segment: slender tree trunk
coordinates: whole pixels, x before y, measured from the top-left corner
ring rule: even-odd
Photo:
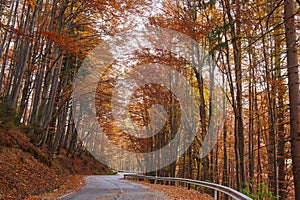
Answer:
[[[291,137],[291,146],[292,160],[294,180],[295,195],[295,199],[300,199],[300,100],[299,79],[299,75],[298,54],[297,50],[296,37],[294,11],[294,0],[284,0],[284,12],[285,30],[287,53],[288,75],[288,82],[290,105],[290,115]]]
[[[249,126],[248,141],[249,139],[248,146],[248,157],[249,161],[248,165],[249,171],[249,176],[250,180],[249,183],[249,189],[252,194],[253,192],[254,170],[254,108],[253,110],[254,105],[253,100],[254,102],[254,93],[253,88],[256,86],[253,84],[254,74],[252,59],[252,56],[250,52],[249,55],[249,68],[250,66],[249,73],[250,73],[249,78],[249,91],[248,95],[249,101]]]
[[[0,93],[2,93],[2,88],[3,82],[2,84],[4,77],[5,79],[5,72],[7,60],[9,51],[13,36],[13,34],[11,31],[8,37],[8,41],[7,41],[5,53],[2,52],[3,48],[0,48],[2,49],[0,53],[0,58],[3,54],[4,56],[4,58],[2,64],[0,79]],[[10,25],[13,27],[15,27],[16,19],[17,21],[17,16],[19,5],[19,1],[16,1],[16,4],[13,17],[12,23]],[[4,90],[3,89],[3,94],[7,94],[9,93]],[[3,38],[3,47],[6,41]],[[5,35],[7,32],[6,30],[6,32]]]
[[[228,176],[228,163],[227,146],[227,126],[226,111],[224,111],[223,116],[224,120],[223,129],[223,161],[222,178],[222,184],[226,186],[228,186],[229,183],[228,182],[229,177]],[[224,94],[223,96],[223,101],[222,99],[223,107],[224,108],[226,108],[226,98]],[[225,88],[225,79],[224,74],[222,78],[223,80],[223,87]],[[225,94],[227,92],[225,89]]]
[[[234,68],[235,76],[235,81],[236,93],[234,93],[234,89],[232,80],[231,76],[229,81],[232,99],[236,100],[232,100],[232,104],[234,112],[235,120],[234,124],[235,142],[236,164],[236,171],[237,189],[241,190],[246,182],[245,166],[244,157],[244,138],[242,108],[242,81],[241,50],[240,29],[240,20],[241,12],[240,14],[241,5],[239,0],[235,1],[236,7],[236,15],[234,20],[232,16],[232,11],[230,5],[228,1],[222,1],[228,19],[231,24],[230,30],[231,38],[231,42],[233,46],[233,51],[235,70]],[[231,74],[230,69],[229,68],[228,73]],[[227,63],[230,65],[230,62]]]
[[[27,38],[23,38],[23,42],[21,44],[19,51],[20,55],[19,55],[17,64],[16,69],[17,67],[17,72],[14,77],[13,81],[13,85],[9,100],[11,101],[14,106],[16,106],[21,88],[22,87],[23,77],[25,71],[25,67],[28,59],[28,52],[30,52],[30,40]],[[29,27],[29,35],[32,35],[34,30],[35,22],[36,24],[37,15],[41,7],[40,5],[36,5],[34,9]],[[25,25],[27,22],[29,22],[31,6],[28,6],[28,7]],[[39,0],[38,4],[42,4],[42,0]],[[26,24],[25,27],[26,29]]]
[[[15,8],[15,2],[16,4],[16,9],[18,6],[18,0],[16,3],[16,0],[12,0],[12,2],[10,12],[8,17],[6,26],[8,27],[10,26],[14,26],[14,23],[11,24],[11,20],[13,16],[14,6]],[[4,47],[6,42],[7,34],[8,36],[8,31],[5,31],[4,35],[5,36],[1,37],[0,50],[0,57],[2,56]],[[0,88],[1,90],[1,86]],[[2,6],[2,3],[1,4]]]
[[[263,26],[261,22],[260,28],[261,26],[262,37],[263,55],[265,63],[265,81],[267,89],[267,94],[266,92],[267,97],[268,117],[268,133],[267,140],[268,166],[268,170],[269,188],[273,189],[275,197],[278,193],[278,186],[277,165],[277,149],[276,130],[275,125],[276,127],[275,114],[275,102],[274,87],[270,82],[274,80],[273,72],[274,70],[270,68],[269,60],[271,56],[265,52],[270,48],[267,44],[265,37],[264,27]]]
[[[284,115],[286,112],[285,106],[284,104],[286,91],[284,86],[285,82],[281,72],[281,60],[282,38],[282,34],[281,36],[282,30],[277,28],[274,33],[274,40],[275,44],[274,46],[275,72],[275,76],[278,81],[279,86],[277,86],[276,93],[277,97],[278,107],[276,114],[277,124],[277,132],[278,136],[277,147],[278,145],[277,151],[278,181],[278,194],[280,199],[282,200],[286,199],[287,194],[286,173],[286,155],[287,157],[286,148],[285,128]],[[275,24],[279,24],[281,15],[280,16],[278,12],[274,14],[274,20]],[[273,1],[276,3],[276,0]]]

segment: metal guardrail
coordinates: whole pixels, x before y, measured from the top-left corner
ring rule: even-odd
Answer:
[[[218,192],[219,192],[223,193],[236,200],[251,200],[253,199],[241,193],[236,190],[229,187],[213,183],[209,182],[201,181],[197,180],[180,178],[170,177],[160,177],[148,176],[133,174],[124,174],[124,178],[128,178],[145,179],[159,181],[163,181],[165,185],[166,181],[171,182],[175,182],[173,183],[179,182],[193,185],[198,186],[200,186],[214,190],[214,199],[217,200],[218,198]]]
[[[136,174],[143,174],[143,172],[142,171],[128,170],[117,170],[117,173],[123,173]]]

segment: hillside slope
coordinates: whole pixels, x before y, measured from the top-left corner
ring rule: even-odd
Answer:
[[[56,155],[50,159],[47,150],[42,150],[32,144],[24,132],[20,130],[4,128],[0,127],[0,199],[23,199],[28,196],[39,194],[52,191],[55,189],[60,187],[66,181],[68,176],[73,175],[107,174],[108,168],[92,157],[89,153],[84,151],[81,153],[75,152],[67,158],[66,151],[62,150],[60,155]]]

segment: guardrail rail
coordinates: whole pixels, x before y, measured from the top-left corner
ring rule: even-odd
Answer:
[[[238,200],[251,200],[253,199],[249,197],[236,190],[229,187],[218,184],[213,183],[204,181],[189,179],[170,177],[160,177],[148,176],[133,174],[124,174],[124,178],[144,179],[153,180],[156,182],[159,181],[163,181],[164,185],[166,182],[170,182],[168,183],[174,182],[174,184],[179,183],[184,183],[192,185],[199,186],[211,189],[214,191],[214,199],[217,200],[218,198],[218,192],[224,193],[233,199]]]

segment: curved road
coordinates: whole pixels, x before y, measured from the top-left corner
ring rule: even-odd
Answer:
[[[157,191],[153,190],[146,186],[142,185],[136,183],[121,179],[124,176],[121,174],[111,176],[90,176],[86,177],[86,186],[82,188],[78,191],[70,194],[61,198],[63,200],[105,200],[166,200],[168,199],[167,195]]]

